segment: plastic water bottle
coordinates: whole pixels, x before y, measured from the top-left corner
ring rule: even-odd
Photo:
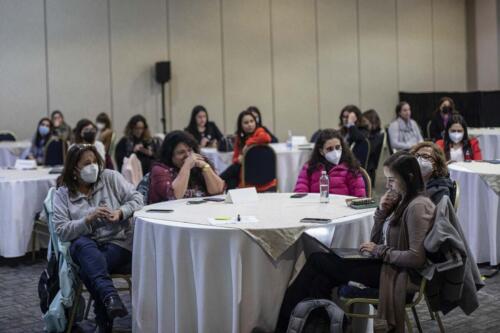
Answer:
[[[320,179],[320,203],[328,203],[329,201],[329,178],[325,170],[323,170]]]
[[[286,142],[286,145],[288,150],[292,150],[292,131],[290,130],[288,130],[288,138]]]

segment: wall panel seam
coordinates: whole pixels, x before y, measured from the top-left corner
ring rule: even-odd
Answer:
[[[222,95],[222,113],[223,119],[224,133],[226,130],[226,89],[225,78],[226,80],[225,71],[225,67],[224,44],[224,25],[223,18],[224,20],[223,13],[223,0],[219,0],[220,22],[220,43],[221,65],[221,73]]]
[[[272,0],[269,0],[269,18],[270,40],[270,49],[271,77],[271,88],[272,108],[273,128],[273,132],[276,132],[276,107],[275,84],[275,75],[274,58],[273,37],[273,33],[272,6]]]
[[[47,0],[44,0],[43,3],[44,26],[44,31],[45,63],[45,70],[46,92],[46,108],[47,116],[50,116],[50,99],[49,70],[48,47],[48,37],[47,14]]]
[[[166,12],[166,20],[165,24],[166,32],[166,36],[167,58],[170,63],[171,71],[171,75],[170,80],[168,83],[168,90],[167,88],[168,96],[168,110],[166,110],[167,115],[164,117],[167,118],[168,116],[168,122],[166,128],[172,130],[173,128],[172,123],[173,119],[172,104],[172,87],[173,81],[174,65],[171,61],[170,52],[170,16],[169,18],[170,11],[169,0],[165,0]]]
[[[431,27],[432,33],[431,31],[432,49],[432,90],[436,92],[436,71],[435,56],[436,58],[435,49],[435,36],[434,15],[434,0],[431,0]]]
[[[398,0],[394,0],[395,10],[394,9],[395,17],[395,32],[396,52],[396,60],[397,58],[396,65],[396,75],[398,94],[398,101],[399,99],[399,92],[401,91],[400,82],[400,63],[399,42],[399,37],[400,39],[399,30],[399,25],[398,4]]]
[[[111,19],[111,0],[107,0],[107,18],[108,22],[107,26],[108,30],[108,44],[109,78],[110,100],[110,110],[109,110],[112,121],[115,123],[114,114],[114,97],[113,76],[113,72],[112,49],[112,42]]]
[[[318,0],[314,0],[314,10],[315,32],[315,41],[316,63],[316,71],[317,97],[317,101],[318,123],[318,129],[321,128],[322,121],[321,102],[320,78],[320,67],[319,44],[319,33],[318,10]]]
[[[358,104],[361,109],[362,107],[362,75],[361,70],[362,72],[361,65],[361,52],[360,31],[360,23],[359,2],[361,0],[356,0],[356,31],[357,47],[357,51],[358,73]]]

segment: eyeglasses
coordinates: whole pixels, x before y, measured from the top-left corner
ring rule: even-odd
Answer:
[[[426,160],[434,161],[434,157],[431,155],[425,153],[419,154],[417,153],[413,156],[418,159],[418,158],[422,158]]]

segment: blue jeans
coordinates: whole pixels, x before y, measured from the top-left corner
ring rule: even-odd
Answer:
[[[111,295],[118,295],[117,291],[113,284],[109,274],[118,271],[123,272],[122,268],[131,264],[131,252],[117,245],[110,243],[99,244],[87,236],[81,236],[72,242],[70,248],[71,259],[80,267],[79,276],[94,300],[94,309],[96,316],[96,321],[103,324],[110,322],[103,302],[105,298]]]

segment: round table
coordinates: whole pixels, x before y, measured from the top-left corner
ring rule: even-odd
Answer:
[[[27,252],[33,228],[35,214],[42,210],[42,204],[50,187],[55,185],[58,175],[49,174],[50,169],[44,168],[39,168],[35,170],[14,170],[0,169],[0,256],[7,257],[16,257],[23,256]]]
[[[461,162],[448,165],[450,177],[458,183],[460,188],[460,194],[458,212],[459,220],[473,255],[478,263],[484,263],[488,262],[492,265],[496,265],[500,263],[500,203],[499,199],[500,187],[500,165],[483,162]]]
[[[31,145],[31,141],[2,141],[0,144],[0,167],[11,167],[15,165],[16,159],[21,158],[25,158],[28,156]]]
[[[291,192],[294,190],[297,179],[301,169],[305,163],[309,160],[312,152],[312,145],[301,149],[297,146],[287,147],[286,143],[272,143],[274,144],[269,144],[274,150],[277,156],[277,174],[278,188],[279,192]],[[219,152],[214,148],[202,148],[201,151],[213,164],[216,170],[219,174],[225,170],[232,162],[232,152]]]
[[[217,202],[209,202],[197,205],[189,205],[185,199],[147,206],[135,214],[135,223],[132,274],[134,278],[132,302],[133,332],[239,332],[246,333],[257,327],[270,331],[274,329],[283,296],[303,251],[302,240],[295,241],[305,231],[327,245],[337,247],[356,247],[363,241],[368,240],[373,222],[373,209],[359,211],[346,207],[344,196],[332,196],[329,204],[320,204],[318,194],[312,194],[300,199],[291,199],[289,194],[259,194],[259,202],[244,204],[229,204]],[[235,217],[238,213],[244,220],[251,215],[259,221],[240,224],[210,225],[210,217]],[[325,225],[299,223],[302,217],[320,217],[331,216],[333,221]],[[174,213],[148,213],[147,209],[173,209]],[[280,248],[279,254],[268,250],[275,246]]]
[[[468,128],[468,134],[477,138],[482,152],[483,159],[487,160],[500,159],[500,128]]]

